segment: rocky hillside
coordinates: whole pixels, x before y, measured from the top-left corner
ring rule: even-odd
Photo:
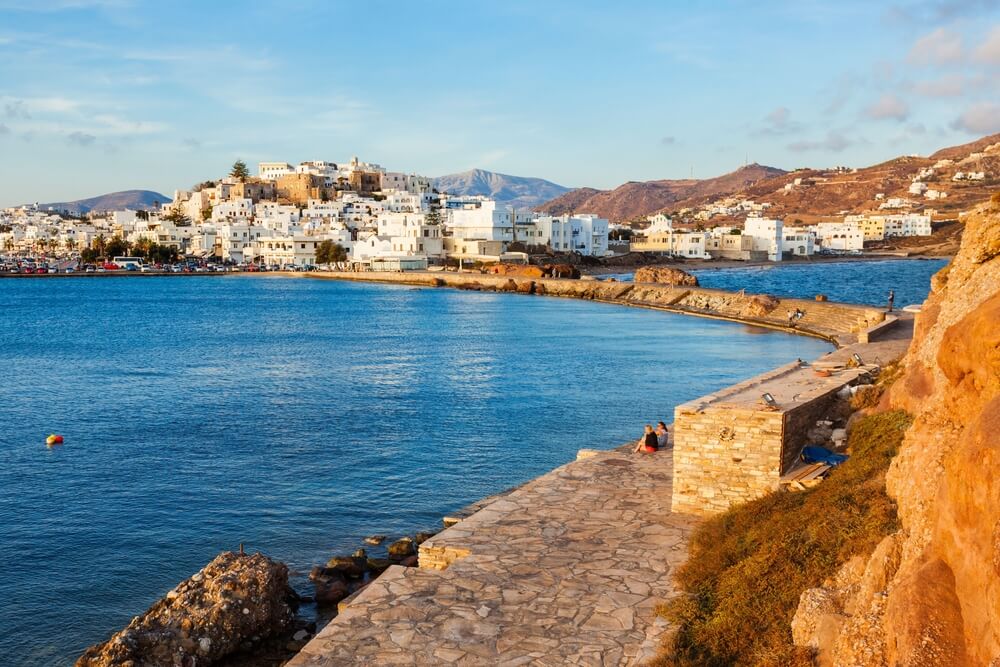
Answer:
[[[434,187],[441,192],[460,195],[482,195],[489,196],[503,203],[512,205],[519,209],[533,209],[545,202],[571,191],[570,188],[539,178],[513,176],[479,169],[473,169],[463,172],[434,178]]]
[[[129,209],[134,210],[150,210],[156,207],[170,202],[171,198],[153,191],[143,190],[126,190],[73,201],[38,204],[41,210],[51,210],[77,215],[85,214],[91,212],[100,212]]]
[[[800,169],[790,172],[754,164],[716,178],[630,182],[609,191],[581,188],[546,203],[539,209],[556,214],[579,212],[597,213],[615,222],[641,219],[660,211],[674,212],[731,197],[771,203],[770,216],[799,218],[810,223],[811,218],[874,210],[888,198],[903,198],[913,201],[916,208],[933,207],[944,217],[951,217],[988,199],[1000,186],[1000,134],[994,134],[970,143],[943,149],[927,157],[903,156],[875,165],[854,170],[832,169]],[[948,193],[946,198],[931,200],[908,192],[915,176],[925,169],[933,169],[934,173],[922,178],[928,188]],[[957,172],[986,172],[986,178],[980,181],[953,180]],[[726,223],[731,220],[713,218],[711,224]],[[934,167],[940,160],[950,160],[951,164]]]
[[[661,180],[644,182],[628,182],[612,190],[597,190],[590,188],[581,188],[546,203],[538,209],[556,215],[576,212],[599,214],[615,223],[643,217],[664,209],[675,209],[680,202],[703,202],[742,190],[756,183],[785,175],[784,170],[757,164],[751,164],[719,177],[704,179]]]
[[[951,264],[934,277],[931,294],[918,317],[914,339],[906,358],[904,374],[888,395],[892,406],[908,410],[916,417],[886,478],[887,490],[897,503],[902,529],[884,539],[869,558],[849,563],[826,587],[805,592],[793,627],[815,629],[795,638],[820,648],[820,664],[843,665],[995,666],[1000,652],[1000,321],[1000,195],[968,217],[960,251]]]

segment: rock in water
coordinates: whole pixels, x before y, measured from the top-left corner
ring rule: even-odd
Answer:
[[[245,555],[224,551],[195,576],[179,584],[174,590],[106,642],[88,648],[76,663],[77,667],[207,665],[239,649],[241,645],[255,637],[266,637],[286,629],[294,618],[295,595],[288,585],[288,571],[286,566],[261,554]]]
[[[696,277],[682,270],[669,267],[661,267],[649,266],[639,268],[636,272],[634,278],[634,282],[639,283],[652,283],[687,286],[698,286],[698,281]]]
[[[416,547],[414,542],[410,537],[405,537],[391,544],[388,548],[388,554],[390,559],[397,560],[401,560],[416,554]]]

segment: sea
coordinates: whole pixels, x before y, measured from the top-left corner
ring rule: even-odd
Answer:
[[[812,359],[832,349],[824,341],[726,322],[575,300],[266,276],[0,279],[0,664],[17,666],[68,665],[89,645],[103,640],[223,550],[258,550],[289,564],[294,587],[309,594],[308,569],[334,555],[352,552],[373,532],[396,536],[439,527],[442,515],[571,461],[580,448],[609,448],[639,437],[643,424],[670,419],[675,405],[797,358]],[[915,262],[865,264],[874,274],[857,281],[891,284],[911,302],[926,291],[930,273],[912,274]],[[783,268],[743,274],[750,290],[779,285],[810,297],[816,283],[836,298],[826,278]],[[47,448],[46,435],[63,434],[65,445]]]

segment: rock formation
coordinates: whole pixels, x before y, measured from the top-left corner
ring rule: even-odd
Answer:
[[[634,281],[637,283],[654,283],[671,285],[692,286],[698,286],[699,284],[696,277],[682,270],[676,268],[666,267],[646,266],[640,268],[635,272]]]
[[[89,648],[77,662],[77,667],[123,667],[166,666],[203,667],[239,649],[246,642],[272,635],[287,628],[292,622],[297,598],[288,585],[288,567],[261,554],[247,555],[224,551],[199,572],[180,584],[140,616],[106,642]]]
[[[968,218],[961,249],[950,265],[934,276],[931,293],[916,321],[915,335],[905,362],[905,371],[886,398],[888,404],[908,410],[916,417],[886,478],[887,490],[897,503],[902,529],[884,540],[866,562],[849,562],[827,586],[804,593],[792,630],[797,643],[819,648],[821,665],[1000,666],[1000,310],[1000,203],[999,199],[981,207]]]

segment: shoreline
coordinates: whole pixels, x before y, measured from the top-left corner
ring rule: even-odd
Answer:
[[[857,341],[862,332],[880,326],[885,320],[885,311],[874,306],[793,298],[779,298],[708,288],[675,286],[662,284],[570,279],[541,278],[533,279],[473,273],[421,272],[394,273],[390,272],[274,272],[276,276],[388,284],[572,298],[721,320],[823,339],[839,348]],[[786,312],[802,312],[801,316],[790,326]]]
[[[923,261],[939,259],[951,259],[954,255],[894,254],[864,254],[856,256],[814,256],[809,259],[795,259],[776,262],[765,260],[676,260],[616,267],[593,267],[579,266],[581,273],[596,277],[628,273],[633,273],[641,267],[666,267],[697,271],[742,268],[797,266],[808,266],[818,264],[856,263],[899,260],[916,261]]]
[[[582,275],[598,278],[605,276],[633,273],[642,267],[666,267],[697,271],[768,267],[779,268],[787,266],[807,266],[819,264],[855,263],[899,260],[914,261],[924,261],[940,259],[950,260],[954,255],[932,255],[902,252],[898,254],[866,254],[854,256],[814,256],[809,259],[793,259],[776,262],[765,260],[671,260],[619,266],[576,266]],[[191,277],[250,276],[263,277],[271,275],[297,275],[303,272],[273,271],[241,271],[176,273],[171,271],[119,271],[93,272],[52,273],[36,274],[0,272],[0,278],[104,278],[145,277]],[[315,271],[307,273],[323,274],[339,272]],[[442,275],[452,274],[457,272],[440,271]],[[463,273],[460,275],[480,275],[475,273]]]

